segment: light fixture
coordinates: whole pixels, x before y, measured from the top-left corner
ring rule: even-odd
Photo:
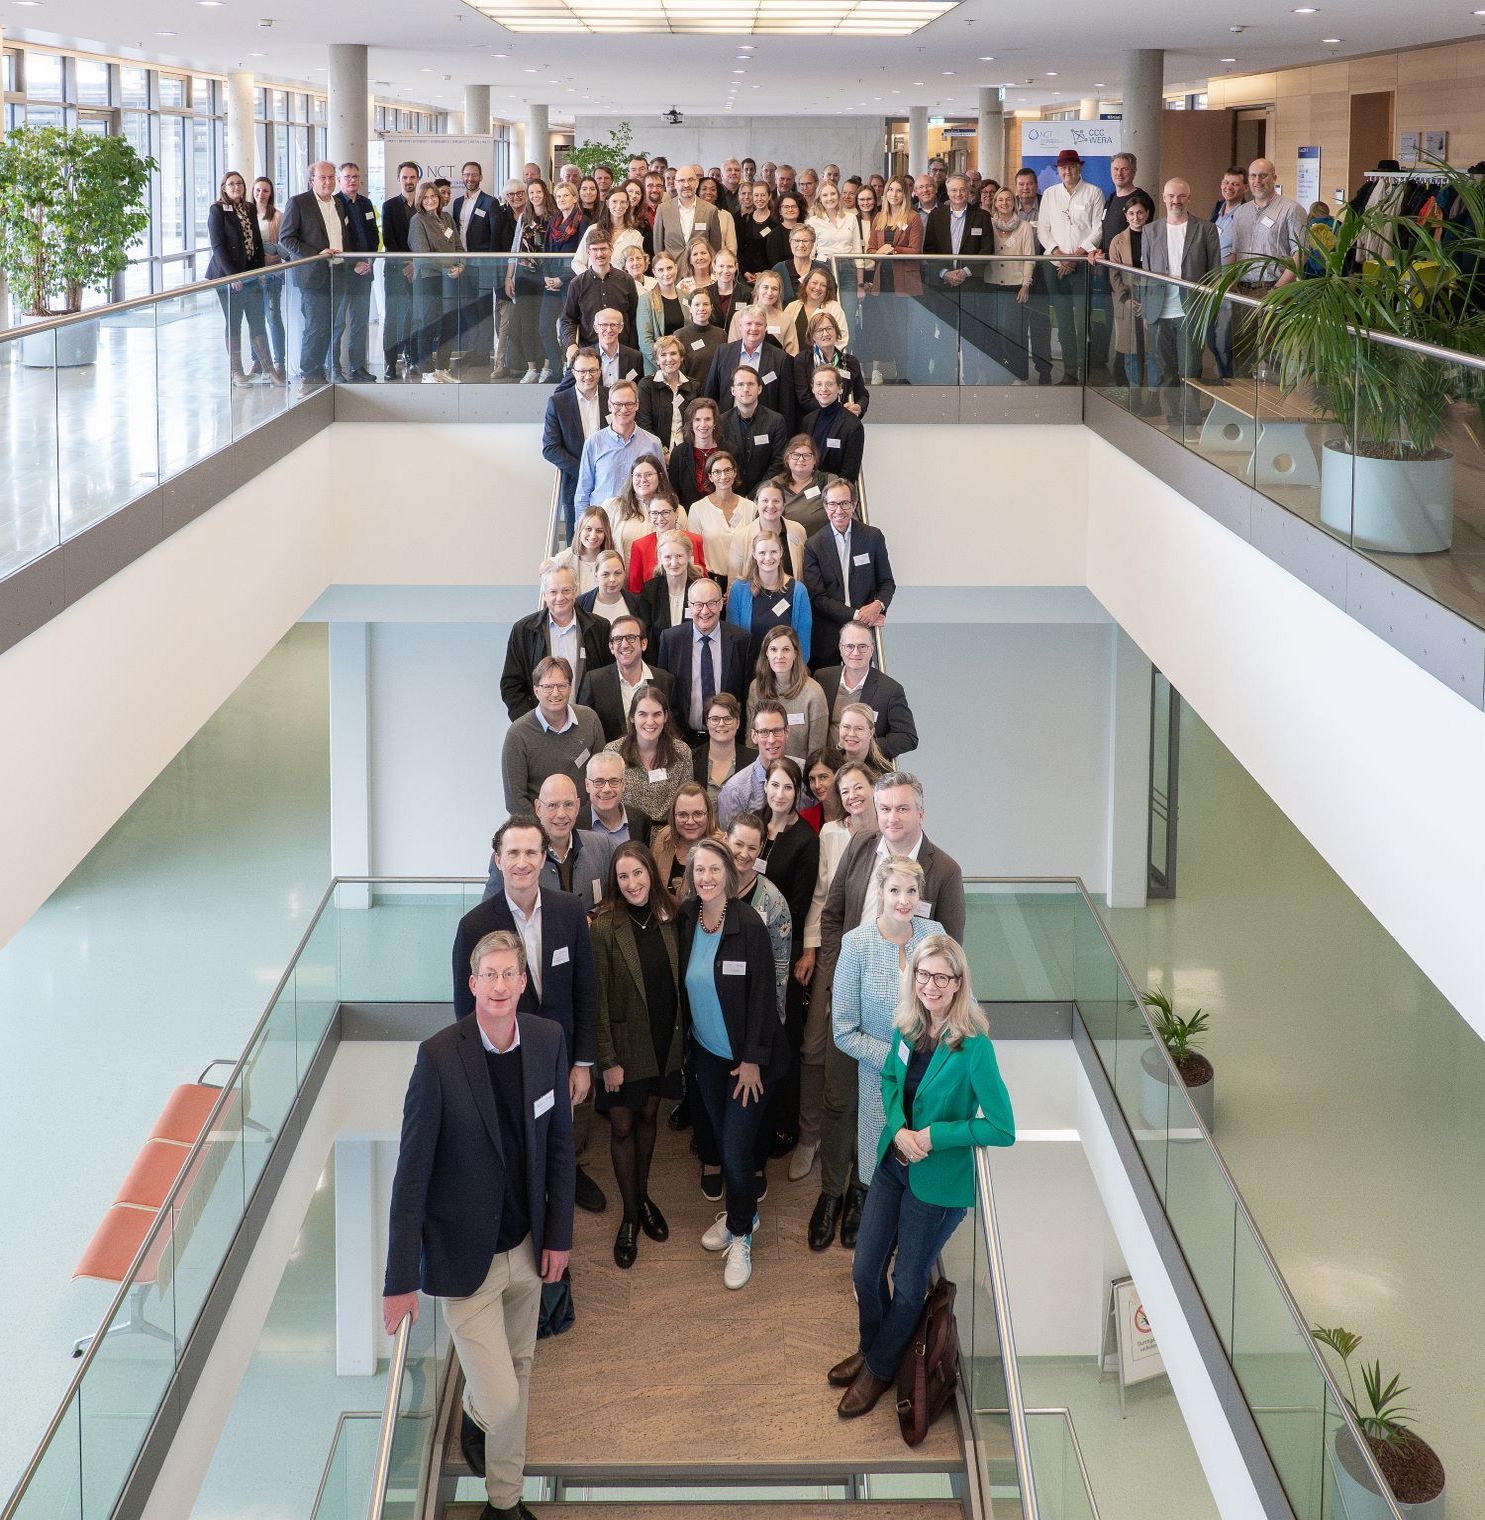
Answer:
[[[944,77],[953,77],[955,71],[950,70],[946,70],[942,72]]]
[[[260,52],[252,52],[247,56],[254,58],[262,58],[267,56],[266,53]]]
[[[978,61],[988,62],[991,61],[995,61],[994,55],[980,55]]]
[[[902,37],[913,33],[956,7],[960,0],[464,0],[469,5],[513,32],[529,34],[642,32],[732,35],[743,34],[821,35]]]
[[[1237,62],[1236,57],[1223,57],[1220,61],[1225,64],[1233,64]]]
[[[1052,78],[1053,77],[1059,77],[1059,71],[1046,71],[1046,77]]]
[[[1341,43],[1343,39],[1339,37],[1330,37],[1326,38],[1322,38],[1322,43],[1329,45],[1336,45]]]
[[[1318,14],[1318,7],[1306,6],[1294,8],[1292,13],[1302,15]]]
[[[219,8],[224,4],[224,0],[196,0],[196,3],[203,8]]]
[[[154,36],[161,37],[171,37],[177,35],[173,30],[158,30],[153,33]]]

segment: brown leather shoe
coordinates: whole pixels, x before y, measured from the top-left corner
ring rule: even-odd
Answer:
[[[847,1388],[854,1382],[864,1366],[864,1354],[858,1351],[832,1367],[827,1374],[827,1382],[834,1387]]]
[[[863,1362],[860,1372],[843,1396],[838,1406],[838,1415],[842,1418],[853,1418],[865,1415],[871,1411],[884,1393],[893,1386],[893,1380],[877,1378]]]

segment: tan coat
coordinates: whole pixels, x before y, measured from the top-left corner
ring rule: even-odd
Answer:
[[[1144,301],[1146,282],[1121,270],[1112,268],[1108,270],[1114,310],[1115,349],[1120,355],[1139,352],[1136,323],[1143,333],[1143,349],[1148,354],[1152,348],[1152,339],[1143,317],[1135,313],[1132,303]],[[1133,264],[1129,230],[1125,229],[1113,237],[1108,252],[1109,260],[1119,264]]]

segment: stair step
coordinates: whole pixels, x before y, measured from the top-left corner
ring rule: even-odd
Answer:
[[[537,1520],[685,1520],[770,1520],[877,1520],[962,1520],[964,1512],[958,1500],[894,1500],[872,1501],[675,1501],[585,1501],[527,1505]],[[480,1503],[456,1503],[443,1509],[444,1520],[479,1520]]]

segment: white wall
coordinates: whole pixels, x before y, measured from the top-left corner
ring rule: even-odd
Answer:
[[[885,117],[693,115],[687,112],[683,126],[673,127],[655,118],[629,119],[639,152],[664,155],[671,165],[699,161],[704,168],[720,165],[728,157],[753,157],[761,167],[764,162],[791,163],[798,169],[836,161],[844,175],[883,172],[885,160]],[[603,140],[625,118],[581,116],[575,118],[575,140]]]

